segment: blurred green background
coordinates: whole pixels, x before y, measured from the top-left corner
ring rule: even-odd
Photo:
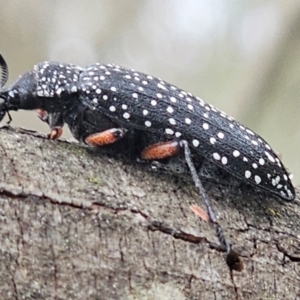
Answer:
[[[39,61],[50,60],[74,63],[83,66],[97,62],[111,62],[157,76],[198,96],[226,112],[264,137],[281,156],[285,165],[294,173],[294,183],[300,183],[300,162],[299,158],[300,144],[299,103],[300,91],[300,1],[284,0],[247,0],[243,1],[209,0],[122,0],[89,0],[85,1],[49,0],[42,1],[34,0],[19,1],[15,0],[0,0],[0,51],[8,62],[10,71],[9,84]],[[18,112],[13,115],[13,125],[48,133],[48,127],[37,119],[35,112]],[[65,137],[69,134],[65,129]]]

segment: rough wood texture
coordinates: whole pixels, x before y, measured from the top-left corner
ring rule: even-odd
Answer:
[[[224,254],[218,250],[214,229],[209,224],[201,223],[190,211],[189,204],[199,201],[193,186],[171,177],[147,172],[141,167],[128,165],[105,156],[92,155],[81,145],[65,141],[49,141],[43,136],[14,129],[2,128],[0,132],[1,169],[0,176],[0,299],[208,299],[295,299],[300,296],[299,276],[300,246],[299,242],[300,216],[298,199],[292,204],[273,201],[264,204],[248,199],[225,199],[213,202],[229,240],[234,243],[234,249],[240,252],[246,268],[240,273],[235,272],[231,275],[224,259]]]

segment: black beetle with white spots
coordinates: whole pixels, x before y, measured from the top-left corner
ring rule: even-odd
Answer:
[[[289,174],[276,154],[265,140],[221,111],[197,97],[178,88],[160,79],[132,70],[127,69],[111,64],[96,64],[83,68],[75,65],[51,62],[43,62],[36,65],[33,70],[23,74],[10,88],[3,88],[8,78],[7,64],[0,54],[2,73],[0,92],[0,120],[11,110],[25,109],[26,110],[39,109],[47,111],[49,127],[68,125],[75,138],[84,142],[88,136],[114,128],[122,128],[122,138],[137,136],[143,145],[135,145],[140,150],[154,143],[176,141],[181,149],[186,161],[188,168],[199,191],[206,204],[210,220],[217,225],[219,239],[229,253],[230,247],[223,235],[202,185],[198,175],[198,171],[193,163],[194,156],[224,170],[241,181],[287,201],[292,201],[295,197],[295,192]]]

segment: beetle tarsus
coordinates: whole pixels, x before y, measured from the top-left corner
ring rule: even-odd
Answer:
[[[61,136],[63,132],[63,131],[62,127],[53,127],[48,135],[48,138],[52,140],[58,140]]]

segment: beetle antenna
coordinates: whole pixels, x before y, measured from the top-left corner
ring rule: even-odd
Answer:
[[[7,64],[0,52],[0,96],[1,98],[1,91],[8,79],[8,75],[9,73]],[[0,121],[1,121],[7,112],[9,118],[8,125],[12,120],[11,116],[8,112],[8,110],[6,106],[5,99],[0,98],[3,102],[2,105],[0,113]]]
[[[1,54],[0,55],[0,64],[1,72],[0,89],[2,89],[2,87],[6,84],[8,77],[9,72],[8,71],[8,67],[6,62]]]

